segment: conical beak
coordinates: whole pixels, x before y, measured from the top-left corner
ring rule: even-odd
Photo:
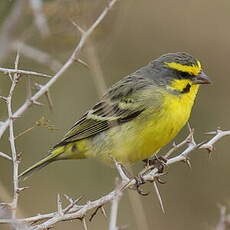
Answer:
[[[210,78],[203,72],[200,73],[200,74],[195,77],[194,76],[193,83],[196,84],[210,84],[211,82]]]

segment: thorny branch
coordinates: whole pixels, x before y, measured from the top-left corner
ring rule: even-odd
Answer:
[[[9,140],[12,154],[13,168],[13,187],[14,191],[13,200],[11,204],[12,212],[12,219],[15,219],[16,217],[16,213],[18,201],[19,192],[18,177],[18,173],[19,157],[16,151],[15,141],[14,132],[14,124],[12,109],[12,97],[20,75],[16,73],[11,77],[11,80],[12,82],[8,97],[6,99],[8,111],[8,116],[10,121],[9,124]],[[17,55],[15,63],[15,67],[16,71],[18,68],[19,56],[18,52]]]
[[[40,222],[46,220],[46,221],[40,224],[36,224],[33,226],[33,230],[37,230],[46,229],[55,224],[61,221],[76,219],[80,219],[84,218],[89,211],[99,208],[112,201],[123,192],[129,188],[133,187],[136,183],[135,179],[131,179],[126,176],[120,168],[118,168],[122,177],[121,181],[117,188],[106,195],[94,201],[89,201],[83,205],[77,205],[77,202],[72,201],[74,202],[74,205],[69,208],[68,207],[64,208],[60,216],[60,205],[58,211],[52,213],[44,214],[40,214],[36,216],[20,219],[16,220],[21,223],[34,223]],[[230,135],[230,131],[223,131],[219,130],[215,132],[214,137],[204,144],[196,143],[192,137],[189,143],[187,141],[187,148],[178,155],[174,157],[169,158],[165,164],[170,165],[179,162],[187,162],[189,154],[195,150],[200,149],[206,149],[206,145],[210,151],[210,145],[212,146],[221,138],[227,135]],[[144,182],[153,182],[159,175],[157,168],[150,168],[144,172],[142,176]],[[13,221],[10,219],[1,219],[0,223],[10,223]],[[188,135],[191,136],[191,133]],[[65,210],[68,209],[68,211]]]
[[[2,152],[0,152],[0,157],[2,157],[9,160],[12,160],[12,158],[6,154]]]
[[[44,85],[39,88],[37,92],[33,95],[31,94],[29,98],[14,112],[12,106],[12,97],[16,86],[19,79],[22,75],[28,75],[32,76],[50,78],[51,76],[44,74],[39,73],[32,71],[19,70],[18,67],[19,55],[17,55],[14,69],[0,68],[0,72],[9,76],[12,83],[10,88],[9,95],[6,97],[1,96],[0,98],[4,100],[7,104],[8,113],[8,117],[5,121],[0,123],[0,139],[9,126],[9,138],[11,149],[12,154],[12,158],[5,154],[1,152],[0,156],[13,161],[13,188],[14,192],[13,199],[12,203],[10,204],[12,209],[12,215],[11,224],[14,224],[19,221],[16,218],[16,213],[19,195],[19,192],[25,188],[19,188],[18,179],[18,168],[20,156],[16,151],[14,129],[14,124],[15,120],[25,112],[31,105],[35,104],[39,104],[38,99],[43,95],[48,95],[49,89],[64,72],[76,61],[83,63],[80,59],[80,52],[89,37],[95,29],[102,21],[113,6],[118,0],[111,0],[99,16],[91,26],[87,30],[83,30],[75,23],[81,34],[81,38],[78,44],[74,50],[72,54],[66,62],[54,76]],[[57,213],[59,217],[63,216],[69,213],[70,210],[76,207],[75,202],[72,202],[63,212],[61,203],[60,196],[58,196],[58,211]],[[39,9],[34,7],[35,13],[39,12],[41,17],[41,6]],[[83,223],[86,228],[86,223],[84,218],[82,217]],[[34,6],[35,1],[31,0],[31,4]],[[50,220],[47,224],[54,222],[56,221]],[[36,14],[38,20],[38,14]],[[39,225],[37,229],[40,229]],[[44,25],[44,19],[43,22]]]
[[[51,78],[51,76],[46,74],[35,72],[34,71],[20,70],[15,69],[3,68],[0,67],[0,72],[9,76],[11,74],[17,74],[31,76],[46,78]]]
[[[35,94],[13,113],[13,117],[16,118],[22,115],[32,104],[36,104],[37,100],[48,91],[48,90],[63,74],[74,62],[75,60],[79,60],[80,58],[79,59],[80,52],[89,37],[95,29],[102,21],[113,6],[117,1],[118,0],[113,0],[108,3],[106,7],[96,20],[89,28],[88,30],[84,31],[78,26],[79,30],[81,33],[81,38],[78,44],[70,57],[65,63],[59,71],[44,85]],[[1,123],[0,130],[0,138],[8,127],[9,127],[10,123],[10,119],[8,117],[8,119]]]
[[[37,101],[41,96],[46,94],[50,88],[76,60],[80,62],[80,52],[91,34],[104,18],[117,1],[118,0],[111,0],[104,10],[92,25],[85,31],[75,23],[76,26],[81,34],[81,38],[78,44],[69,58],[56,74],[44,85],[39,88],[37,92],[33,95],[13,113],[12,108],[12,96],[18,80],[21,75],[28,75],[49,78],[49,75],[28,71],[18,69],[18,57],[16,61],[15,69],[10,69],[0,68],[0,72],[8,75],[12,81],[12,83],[8,97],[4,98],[7,103],[8,113],[9,117],[5,121],[0,123],[0,139],[9,126],[10,136],[9,140],[12,154],[12,158],[4,153],[0,152],[0,156],[13,161],[14,196],[11,204],[12,210],[12,219],[0,219],[0,223],[7,223],[11,224],[16,222],[19,223],[33,224],[32,229],[35,230],[47,229],[59,222],[69,220],[78,219],[82,220],[85,228],[86,228],[86,216],[89,211],[101,209],[104,210],[103,206],[111,201],[112,205],[110,223],[110,230],[114,230],[117,229],[116,223],[117,217],[117,211],[119,198],[124,191],[136,185],[136,179],[127,177],[124,173],[121,167],[117,163],[117,168],[121,177],[121,181],[114,190],[94,201],[89,201],[82,205],[78,205],[79,199],[74,200],[67,198],[70,204],[63,208],[61,199],[59,194],[57,200],[57,211],[50,213],[24,218],[16,219],[16,210],[18,201],[19,191],[23,189],[19,188],[18,181],[18,171],[19,157],[16,151],[14,131],[14,121],[20,116],[33,104],[39,103]],[[188,157],[191,152],[198,149],[206,149],[210,152],[214,149],[213,145],[224,136],[230,135],[230,131],[223,131],[218,129],[216,132],[209,133],[215,136],[205,143],[196,143],[193,137],[193,130],[191,130],[189,136],[184,141],[179,144],[174,146],[165,156],[167,159],[166,165],[170,165],[179,162],[185,162],[190,165]],[[144,183],[150,182],[154,182],[155,189],[159,192],[156,185],[156,180],[160,175],[157,168],[153,166],[150,166],[142,171],[142,178]],[[178,155],[174,157],[170,157],[173,152],[186,144],[187,144],[187,148]],[[161,198],[160,201],[162,203]]]

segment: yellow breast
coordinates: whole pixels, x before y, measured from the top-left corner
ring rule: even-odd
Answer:
[[[193,85],[189,93],[180,95],[174,95],[164,91],[164,101],[159,111],[151,111],[151,108],[146,110],[143,115],[143,116],[133,121],[126,124],[126,127],[124,127],[120,130],[116,130],[113,134],[114,143],[117,143],[117,147],[113,149],[111,155],[119,161],[122,162],[134,162],[142,160],[150,157],[156,153],[164,146],[172,140],[186,123],[188,121],[195,98],[198,90],[198,86]]]
[[[122,163],[131,163],[146,159],[157,153],[160,149],[172,140],[186,123],[188,121],[191,111],[198,89],[198,85],[193,85],[191,88],[189,93],[178,95],[173,94],[162,89],[163,101],[158,110],[149,108],[144,111],[141,115],[129,122],[125,123],[120,126],[116,126],[104,132],[89,139],[85,139],[77,142],[78,149],[81,153],[83,158],[94,157],[98,158],[106,162],[111,162],[112,158],[113,158]],[[76,156],[79,160],[79,151]]]

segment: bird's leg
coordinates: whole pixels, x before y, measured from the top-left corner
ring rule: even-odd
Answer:
[[[142,176],[144,174],[148,171],[154,169],[152,168],[156,168],[158,169],[158,173],[162,175],[166,174],[164,172],[167,161],[167,159],[161,156],[156,156],[153,158],[143,160],[144,164],[145,162],[145,167],[143,171],[141,172]],[[160,179],[160,176],[155,177],[156,181],[162,184],[165,184],[166,182]]]
[[[134,188],[139,194],[143,196],[147,196],[149,193],[150,192],[145,192],[139,187],[144,184],[145,184],[145,182],[141,173],[138,174],[138,175],[134,177],[134,178],[136,182],[135,186],[134,187]]]
[[[133,177],[129,171],[120,163],[114,160],[115,164],[115,165],[122,180],[122,181],[126,182],[127,180],[127,182],[133,179]],[[139,187],[145,183],[145,181],[144,181],[142,176],[140,172],[135,178],[134,176],[135,181],[136,181],[135,185],[130,188],[136,190],[139,194],[145,196],[149,194],[150,193],[146,193]]]

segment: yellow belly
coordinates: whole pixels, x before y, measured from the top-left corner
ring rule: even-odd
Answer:
[[[167,98],[158,113],[152,112],[151,109],[146,111],[146,114],[143,114],[143,117],[138,119],[127,125],[119,130],[115,130],[112,132],[113,140],[114,145],[116,145],[111,154],[112,156],[120,162],[134,162],[146,159],[157,153],[160,149],[171,141],[178,133],[186,123],[188,121],[193,103],[189,103],[185,104],[183,98],[178,98],[178,96],[171,96]]]
[[[164,92],[164,102],[161,106],[158,111],[154,111],[149,108],[146,110],[138,117],[129,122],[123,124],[112,128],[104,132],[89,139],[82,140],[77,142],[78,153],[75,154],[71,153],[72,157],[70,158],[79,158],[81,152],[81,158],[95,157],[107,162],[113,158],[122,163],[130,163],[146,159],[157,153],[160,149],[172,140],[186,123],[188,121],[190,114],[198,88],[198,86],[192,86],[191,93],[182,95],[175,95]]]

